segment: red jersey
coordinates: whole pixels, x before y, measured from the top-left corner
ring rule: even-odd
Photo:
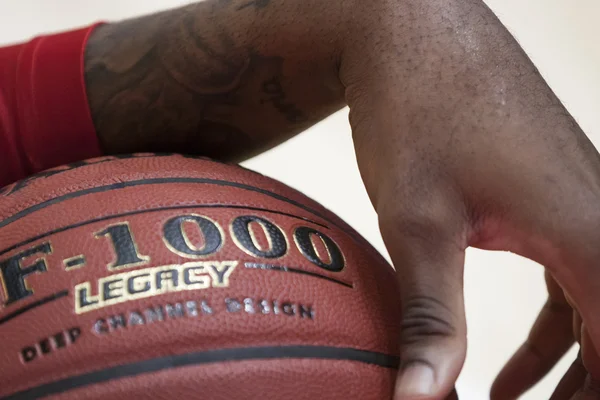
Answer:
[[[101,153],[88,105],[83,72],[83,61],[85,46],[89,35],[95,26],[60,34],[38,37],[25,44],[0,48],[0,187],[42,170],[78,160],[99,156]]]

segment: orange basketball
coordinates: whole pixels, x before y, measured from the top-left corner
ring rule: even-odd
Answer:
[[[141,154],[95,159],[49,170],[0,190],[0,338],[0,399],[174,399],[247,400],[382,399],[391,398],[399,360],[399,296],[394,270],[364,239],[335,215],[302,194],[274,180],[242,168],[205,159],[168,154]]]

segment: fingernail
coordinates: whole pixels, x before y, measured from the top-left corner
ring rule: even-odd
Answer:
[[[395,399],[417,399],[424,396],[428,396],[434,394],[434,372],[432,368],[423,364],[415,364],[405,368],[402,372],[395,389],[396,395]]]

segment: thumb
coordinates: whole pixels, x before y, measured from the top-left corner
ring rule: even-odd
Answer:
[[[380,213],[380,224],[383,237],[397,272],[402,300],[401,345],[401,365],[395,391],[395,400],[414,399],[444,399],[452,390],[464,363],[466,352],[466,323],[463,292],[463,273],[466,243],[465,224],[461,214],[448,209],[448,204],[426,205],[422,202],[418,207],[404,211],[389,219]]]

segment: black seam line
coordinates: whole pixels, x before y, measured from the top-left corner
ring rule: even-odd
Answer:
[[[273,346],[267,347],[232,348],[184,354],[152,359],[113,367],[63,379],[28,389],[3,397],[2,400],[26,400],[54,395],[85,386],[108,382],[108,381],[176,368],[213,363],[249,360],[289,359],[317,359],[350,361],[363,363],[393,369],[398,369],[400,362],[399,357],[381,353],[350,348],[341,348],[326,346]]]
[[[315,210],[298,202],[273,192],[252,186],[235,182],[204,178],[196,178],[175,177],[171,178],[152,178],[118,183],[86,189],[70,193],[48,200],[42,202],[25,209],[0,222],[0,229],[32,213],[67,200],[92,194],[138,186],[151,185],[181,183],[204,184],[210,184],[233,187],[262,194],[298,207],[336,226],[345,231],[343,227],[338,226],[334,221]]]
[[[68,290],[64,290],[41,299],[28,305],[21,308],[1,318],[0,319],[0,325],[1,325],[21,315],[38,307],[42,306],[59,299],[68,296],[69,293]]]
[[[328,226],[311,220],[306,218],[283,212],[263,208],[231,205],[222,205],[198,205],[176,206],[163,207],[150,209],[140,210],[118,214],[111,215],[85,221],[70,225],[47,232],[21,242],[1,251],[0,252],[0,257],[8,252],[36,241],[55,234],[60,233],[94,223],[112,219],[141,214],[164,211],[186,209],[213,208],[243,209],[247,210],[267,212],[282,215],[301,220],[329,229]]]
[[[295,273],[314,277],[330,281],[344,286],[350,288],[354,288],[353,284],[345,282],[340,280],[316,273],[296,268],[269,264],[255,263],[245,262],[245,268],[251,269],[270,270],[284,272]]]

